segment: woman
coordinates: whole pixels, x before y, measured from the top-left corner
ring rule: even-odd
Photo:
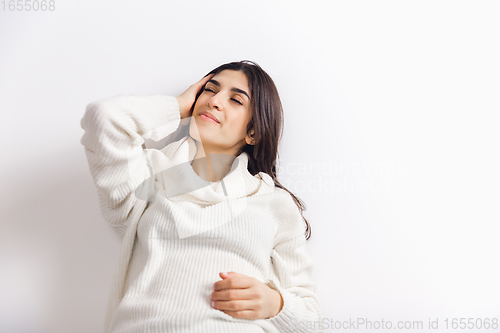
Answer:
[[[278,182],[275,168],[278,142],[282,124],[282,109],[277,89],[268,74],[254,62],[242,61],[221,65],[177,97],[162,95],[119,95],[92,102],[87,107],[80,126],[86,131],[81,140],[97,190],[102,215],[122,239],[122,250],[110,294],[105,327],[105,333],[133,332],[322,332],[319,326],[321,315],[319,303],[311,277],[313,262],[304,249],[310,227],[302,215],[303,208],[298,199]],[[168,137],[169,143],[162,149],[145,149],[144,139],[160,140]]]

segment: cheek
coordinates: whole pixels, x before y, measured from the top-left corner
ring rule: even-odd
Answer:
[[[195,109],[199,108],[202,104],[203,106],[204,101],[203,103],[203,98],[204,97],[200,96],[195,103]]]
[[[196,102],[196,106],[202,106],[207,104],[208,102],[209,97],[208,94],[204,93],[202,93],[198,98]]]
[[[226,119],[226,121],[224,124],[225,130],[228,131],[228,134],[236,138],[240,138],[245,136],[246,134],[247,121],[243,118],[238,118],[236,119],[232,118],[230,119]]]

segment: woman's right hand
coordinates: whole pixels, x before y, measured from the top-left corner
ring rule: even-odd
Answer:
[[[209,80],[214,76],[214,74],[210,74],[191,86],[183,93],[180,96],[176,97],[179,104],[181,120],[188,117],[191,117],[191,109],[195,100],[196,96],[199,91],[205,84]]]

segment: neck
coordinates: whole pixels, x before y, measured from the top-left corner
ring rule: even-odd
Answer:
[[[233,162],[236,157],[235,152],[223,151],[214,147],[204,146],[200,141],[195,141],[196,143],[197,151],[191,165],[196,174],[201,178],[207,181],[213,182],[217,182],[223,179],[230,171]]]

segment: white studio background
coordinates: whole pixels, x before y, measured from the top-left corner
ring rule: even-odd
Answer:
[[[79,124],[88,102],[113,95],[163,93],[177,96],[212,69],[225,62],[246,59],[256,61],[273,77],[281,96],[285,113],[285,133],[281,148],[280,176],[284,184],[307,204],[306,217],[313,228],[308,248],[316,264],[314,276],[326,323],[358,322],[360,332],[407,332],[414,321],[422,321],[424,333],[442,331],[456,318],[474,318],[474,324],[500,317],[499,173],[500,49],[500,3],[496,1],[198,1],[55,1],[55,11],[9,11],[7,0],[0,11],[0,126],[1,130],[0,331],[8,333],[101,332],[111,280],[119,255],[120,241],[100,215],[96,192],[80,141],[83,131]],[[383,320],[392,322],[392,330],[375,329]],[[439,329],[429,329],[429,321],[438,321]],[[373,329],[363,326],[361,320],[372,321]],[[328,326],[325,331],[349,331]],[[407,329],[395,328],[400,320]]]

